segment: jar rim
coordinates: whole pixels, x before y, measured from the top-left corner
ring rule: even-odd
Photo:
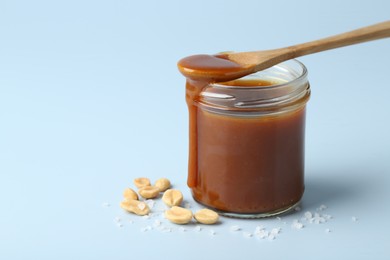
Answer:
[[[247,75],[236,80],[240,80],[245,79],[249,77],[258,75],[260,73],[264,74],[268,72],[271,69],[273,69],[281,66],[288,63],[293,62],[299,66],[302,70],[302,72],[298,76],[291,80],[284,82],[263,86],[245,86],[245,88],[256,89],[262,89],[266,88],[268,89],[284,87],[284,86],[293,84],[297,84],[298,82],[307,78],[308,72],[307,68],[306,67],[303,63],[296,59],[289,59],[291,60],[284,61],[264,70]],[[223,84],[226,82],[218,82],[214,83],[210,83],[209,86],[215,86],[234,89],[235,88],[243,88],[243,86],[233,85],[227,85]]]
[[[239,81],[261,80],[272,84],[250,86],[252,85],[240,85],[236,82],[232,85],[226,84],[229,82],[212,83],[205,87],[196,103],[204,109],[220,113],[223,111],[231,113],[251,112],[255,113],[268,114],[278,113],[282,111],[289,111],[295,107],[299,107],[305,104],[310,95],[310,87],[307,78],[308,71],[305,65],[301,62],[295,59],[291,59],[280,63],[269,68],[237,79]]]

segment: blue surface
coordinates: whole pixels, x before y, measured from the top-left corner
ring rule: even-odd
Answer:
[[[0,259],[133,259],[143,257],[147,259],[199,259],[200,255],[222,259],[306,259],[310,258],[321,259],[389,259],[390,140],[389,103],[390,87],[389,78],[390,38],[300,58],[308,68],[313,94],[308,106],[306,152],[306,190],[300,211],[278,219],[252,220],[222,219],[220,224],[194,231],[195,225],[186,226],[186,232],[156,216],[146,219],[125,214],[118,206],[124,188],[131,185],[134,177],[147,176],[154,180],[159,177],[167,177],[182,191],[194,210],[199,207],[191,200],[186,184],[187,150],[187,113],[184,97],[184,79],[176,69],[176,61],[189,54],[276,48],[324,37],[389,19],[390,2],[385,0],[355,1],[214,1],[51,1],[2,1],[0,7]],[[248,231],[251,235],[258,224],[269,230],[281,226],[281,231],[274,240],[245,237]],[[316,224],[301,219],[307,211],[333,215],[326,223]],[[290,226],[298,218],[305,227],[298,231]],[[167,228],[172,228],[171,233],[154,226],[156,218]],[[231,226],[241,226],[241,231],[231,231]],[[322,211],[316,210],[323,204],[328,207]],[[150,225],[153,230],[141,230]]]

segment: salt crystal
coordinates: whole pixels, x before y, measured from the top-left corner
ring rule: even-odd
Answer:
[[[149,207],[151,209],[154,207],[155,203],[155,201],[151,199],[147,199],[149,200],[145,200],[145,202]]]
[[[155,220],[153,225],[156,227],[162,226],[161,225],[161,221],[159,220]]]
[[[292,228],[297,229],[301,229],[305,226],[297,220],[294,220],[293,225],[292,223]]]
[[[144,210],[146,208],[146,204],[144,202],[140,202],[142,203],[139,203],[137,207],[141,210]]]
[[[277,220],[281,221],[281,217],[276,217]]]
[[[295,211],[300,211],[301,209],[298,205],[296,208],[295,206]]]
[[[115,217],[114,221],[118,223],[119,222],[121,221],[121,218],[117,217]]]
[[[310,219],[309,220],[310,223],[321,224],[321,223],[325,223],[327,219],[325,217],[318,213],[316,213],[313,215],[315,216]]]
[[[270,233],[270,234],[275,235],[279,234],[281,229],[280,227],[276,228],[273,228]]]
[[[308,211],[304,213],[304,217],[308,220],[312,218],[313,216],[311,212],[309,211]]]
[[[296,223],[296,225],[297,229],[301,229],[305,226],[301,223]]]
[[[159,215],[160,214],[155,212],[151,212],[147,215],[151,218],[155,218],[154,217]]]
[[[144,219],[150,219],[151,216],[149,215],[145,215],[141,217]]]
[[[123,224],[122,223],[117,223],[117,227],[121,227],[119,228],[123,227]]]
[[[350,219],[352,219],[352,221],[357,222],[358,220],[358,218],[354,216]]]
[[[269,233],[269,232],[263,229],[261,230],[257,233],[256,232],[257,237],[263,239],[267,237],[268,237]]]
[[[214,236],[216,233],[214,230],[210,230],[209,233],[209,234]]]
[[[268,237],[269,240],[273,240],[277,237],[273,234],[270,234]]]
[[[238,231],[242,229],[237,225],[232,226],[230,227],[230,231]]]
[[[328,228],[326,229],[325,230],[326,233],[330,233],[332,231]]]
[[[322,210],[320,211],[327,209],[327,206],[322,204],[319,208],[319,210]]]
[[[191,204],[189,202],[185,202],[187,203],[184,203],[184,207],[187,209],[191,208]]]
[[[253,234],[249,232],[243,232],[243,236],[247,238],[249,238],[253,236]]]
[[[328,220],[333,218],[332,217],[332,216],[327,214],[324,214],[323,217]]]
[[[135,222],[133,220],[129,220],[129,223],[132,224]]]
[[[199,226],[196,226],[194,229],[194,231],[199,232],[203,229]]]
[[[261,232],[263,229],[264,231],[264,227],[262,226],[256,226],[254,233],[257,234]]]
[[[110,203],[106,202],[102,203],[102,206],[105,207],[110,207],[111,206]]]
[[[152,228],[151,226],[147,226],[140,229],[142,230],[140,231],[145,232],[153,229]]]
[[[183,232],[188,231],[183,227],[179,227],[179,231]]]

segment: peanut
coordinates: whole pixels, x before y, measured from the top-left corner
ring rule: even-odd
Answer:
[[[163,192],[170,188],[171,184],[169,180],[166,178],[162,178],[158,179],[155,183],[155,187],[157,187],[161,193],[162,192]]]
[[[124,198],[130,200],[138,200],[138,196],[136,192],[134,190],[130,188],[126,188],[123,193]]]
[[[181,207],[173,206],[172,208],[166,211],[165,212],[165,217],[172,222],[178,224],[186,224],[190,222],[192,218],[192,212],[189,210]]]
[[[159,195],[159,191],[160,192],[158,188],[153,186],[144,186],[138,190],[138,192],[143,198],[150,199],[155,198]]]
[[[194,218],[200,223],[205,224],[214,224],[219,221],[219,216],[216,212],[209,209],[201,209],[194,214]]]
[[[164,192],[162,199],[165,204],[171,207],[180,205],[183,200],[183,196],[181,192],[179,190],[173,189],[169,189]]]
[[[150,210],[148,206],[145,202],[143,202],[136,200],[131,200],[125,199],[120,203],[120,207],[127,211],[141,216],[149,214]]]
[[[137,188],[141,188],[146,186],[150,186],[151,184],[149,179],[144,177],[142,177],[134,179],[134,183]]]

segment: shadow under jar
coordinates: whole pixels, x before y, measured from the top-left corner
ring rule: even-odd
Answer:
[[[304,191],[304,147],[305,125],[305,107],[310,95],[310,88],[307,78],[307,71],[304,65],[296,60],[290,60],[267,69],[230,82],[212,83],[205,86],[197,98],[190,100],[188,94],[193,88],[191,81],[187,81],[187,101],[190,117],[190,132],[188,184],[196,201],[227,216],[247,218],[257,218],[271,216],[285,212],[294,207],[299,203]]]

